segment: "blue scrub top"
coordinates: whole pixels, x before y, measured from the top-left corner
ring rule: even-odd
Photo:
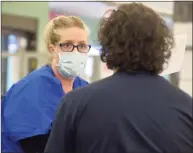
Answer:
[[[65,94],[59,79],[56,78],[50,66],[46,65],[39,69],[32,72],[25,77],[17,83],[13,85],[4,97],[2,101],[2,113],[1,117],[2,121],[2,152],[23,152],[18,142],[18,140],[37,135],[44,134],[48,133],[51,128],[51,125],[55,117],[55,113],[61,99]],[[79,77],[74,80],[73,89],[76,88],[87,85],[89,83]]]

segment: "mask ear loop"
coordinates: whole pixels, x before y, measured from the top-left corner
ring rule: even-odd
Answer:
[[[60,66],[59,65],[61,59],[61,55],[55,50],[53,51],[58,55],[59,61],[58,59],[58,64],[56,64],[56,66]]]

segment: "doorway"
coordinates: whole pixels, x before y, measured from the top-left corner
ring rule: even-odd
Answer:
[[[1,94],[4,95],[9,88],[15,83],[19,81],[26,73],[25,70],[29,71],[29,72],[33,70],[32,68],[30,69],[25,67],[30,67],[30,64],[33,63],[33,66],[37,66],[37,60],[35,59],[30,59],[28,64],[25,63],[27,63],[25,57],[24,58],[25,52],[36,52],[36,42],[35,44],[36,38],[36,34],[32,32],[29,32],[16,29],[12,28],[4,27],[2,29],[1,41],[2,40],[1,44],[2,44],[1,52],[2,56],[1,61],[2,59],[1,66],[2,75],[1,82]],[[34,64],[35,61],[36,64]],[[36,67],[33,68],[36,69]]]

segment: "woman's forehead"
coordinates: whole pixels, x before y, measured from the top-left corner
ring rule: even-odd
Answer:
[[[77,28],[79,27],[75,27],[71,28],[61,29],[58,31],[58,33],[60,36],[60,42],[63,42],[69,40],[77,42],[82,41],[87,41],[88,39],[88,33],[85,29]]]

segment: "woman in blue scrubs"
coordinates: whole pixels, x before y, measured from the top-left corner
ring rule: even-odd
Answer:
[[[11,87],[3,99],[2,104],[2,152],[43,152],[50,132],[55,115],[56,110],[59,105],[60,99],[67,93],[76,88],[89,84],[84,80],[77,76],[83,71],[87,60],[87,54],[91,47],[88,43],[88,33],[85,25],[78,17],[70,16],[58,16],[52,20],[46,25],[44,35],[46,45],[52,56],[51,64],[42,67],[29,74]]]

